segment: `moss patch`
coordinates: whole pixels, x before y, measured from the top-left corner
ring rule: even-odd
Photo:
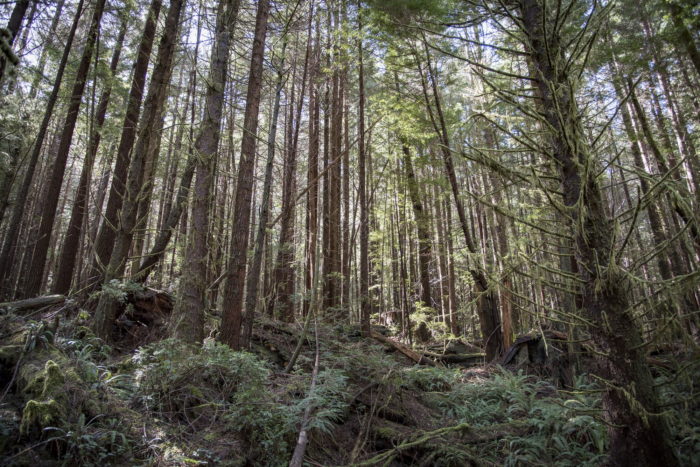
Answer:
[[[24,436],[40,433],[44,428],[58,424],[64,416],[61,405],[54,399],[43,401],[31,400],[25,405],[20,426],[20,434]]]

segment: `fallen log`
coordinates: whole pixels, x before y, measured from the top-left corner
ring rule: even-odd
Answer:
[[[409,358],[416,363],[431,366],[438,366],[438,363],[400,343],[394,341],[374,331],[371,331],[371,337],[380,342],[393,348]]]
[[[427,351],[423,351],[422,353],[425,357],[439,361],[445,364],[463,364],[478,365],[484,362],[485,353],[456,354],[451,354],[449,353],[443,354]]]
[[[66,297],[63,295],[46,295],[17,301],[0,303],[0,309],[8,309],[14,311],[27,311],[62,303],[66,301]]]

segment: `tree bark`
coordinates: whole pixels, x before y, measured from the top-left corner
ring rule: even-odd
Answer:
[[[204,117],[194,148],[196,159],[196,176],[193,194],[192,214],[191,219],[192,227],[185,252],[184,263],[184,271],[180,287],[181,296],[174,310],[173,333],[186,342],[200,343],[204,336],[204,323],[206,304],[205,298],[207,285],[207,259],[209,228],[209,204],[211,192],[212,165],[216,156],[220,138],[220,130],[227,77],[228,57],[234,28],[241,0],[228,0],[219,4],[214,36],[215,41],[211,56],[210,67],[205,100]]]
[[[365,94],[362,26],[362,6],[358,0],[358,28],[359,32],[358,47],[358,89],[359,94],[358,117],[358,145],[360,224],[360,285],[359,289],[360,301],[360,324],[363,337],[371,337],[370,322],[369,280],[369,218],[367,196],[367,183],[365,141]]]
[[[428,69],[426,73],[431,86],[435,109],[434,113],[429,99],[426,79],[420,69],[424,96],[429,115],[435,131],[440,140],[440,148],[445,169],[451,188],[460,224],[467,248],[472,256],[477,256],[478,250],[469,229],[469,225],[461,198],[459,186],[455,172],[450,143],[438,90],[437,82],[433,72],[427,45],[424,39],[424,44]],[[469,273],[474,281],[481,332],[486,350],[486,358],[488,362],[497,358],[503,350],[503,336],[500,317],[500,310],[497,295],[489,286],[485,271],[479,267],[477,258],[471,258],[469,268]]]
[[[110,253],[113,247],[119,222],[118,215],[123,203],[123,199],[126,194],[126,181],[132,156],[132,150],[136,136],[137,126],[152,47],[155,35],[156,24],[162,5],[162,0],[152,0],[147,15],[133,70],[130,90],[115,163],[109,195],[102,222],[95,243],[94,262],[92,266],[93,286],[100,285],[100,278],[104,276],[105,268],[110,259]]]
[[[47,106],[32,149],[22,183],[18,190],[15,203],[5,236],[0,258],[0,295],[6,296],[12,292],[7,285],[16,253],[17,238],[28,199],[28,196],[38,161],[57,99],[68,59],[80,18],[83,12],[84,0],[79,0],[73,21],[56,74],[52,91],[47,101]]]
[[[282,320],[290,322],[294,320],[294,304],[293,300],[295,278],[294,257],[295,248],[294,241],[294,232],[296,196],[296,171],[299,134],[301,126],[301,118],[304,101],[311,49],[311,27],[313,15],[313,4],[310,12],[307,31],[307,40],[304,65],[301,81],[301,88],[296,109],[294,107],[294,98],[290,104],[290,112],[291,138],[285,162],[283,182],[282,214],[278,254],[274,274],[274,288],[271,300],[271,307],[279,316]],[[296,115],[292,114],[295,109]]]
[[[0,34],[0,83],[1,85],[6,70],[8,60],[14,65],[18,64],[18,59],[14,54],[12,50],[12,46],[21,26],[23,20],[31,0],[18,0],[15,4],[9,19],[4,33]]]
[[[152,141],[157,136],[154,132],[161,118],[172,71],[173,56],[179,34],[180,16],[185,0],[173,0],[169,9],[159,47],[157,58],[145,103],[133,156],[127,179],[125,199],[120,213],[112,252],[104,276],[104,284],[109,286],[110,281],[120,278],[123,274],[135,230],[139,227],[138,210],[138,203],[142,193],[144,182],[143,178],[147,152]],[[97,335],[106,340],[110,341],[118,303],[110,293],[102,293],[95,314],[94,328]]]
[[[256,151],[259,107],[262,83],[263,62],[268,20],[270,9],[270,0],[260,0],[257,6],[256,21],[250,67],[240,160],[236,186],[235,204],[233,218],[236,222],[231,240],[231,256],[228,271],[228,277],[224,292],[224,305],[221,328],[220,340],[236,350],[240,349],[240,339],[242,318],[243,292],[246,273],[247,254],[250,228],[250,223],[252,192],[254,178],[253,173]]]
[[[537,88],[539,104],[550,127],[550,141],[552,154],[559,164],[560,178],[567,214],[571,216],[576,256],[582,281],[582,303],[585,314],[594,324],[590,331],[606,357],[599,359],[598,375],[607,381],[603,399],[606,415],[611,422],[609,426],[611,448],[609,462],[613,465],[677,465],[665,419],[653,416],[660,411],[652,378],[646,363],[641,334],[630,311],[629,286],[626,277],[611,252],[612,224],[607,215],[602,194],[594,170],[583,170],[593,164],[574,96],[574,87],[567,75],[558,71],[564,59],[560,38],[556,30],[545,33],[547,18],[538,0],[520,0],[519,5],[525,37],[524,41],[535,69],[535,84]]]
[[[126,32],[128,14],[124,14],[113,54],[110,63],[110,72],[112,76],[108,79],[99,102],[93,128],[89,140],[87,151],[74,201],[68,228],[64,238],[58,267],[52,288],[53,293],[65,294],[69,291],[77,258],[84,217],[87,207],[89,183],[92,177],[92,171],[102,135],[102,129],[104,124],[112,90],[111,79],[115,73],[119,61]]]

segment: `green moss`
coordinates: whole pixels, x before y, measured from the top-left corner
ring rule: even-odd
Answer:
[[[58,364],[51,360],[46,362],[44,370],[44,378],[42,394],[43,397],[48,397],[51,395],[55,394],[61,389],[65,382],[65,376]]]
[[[66,380],[65,375],[60,366],[53,360],[49,360],[44,363],[43,370],[37,362],[29,362],[23,365],[21,379],[25,382],[23,391],[30,396],[42,399],[51,398],[64,394],[63,387]]]
[[[401,433],[388,426],[377,426],[374,430],[377,437],[387,440],[396,440],[402,438]]]
[[[23,410],[22,419],[20,425],[20,431],[21,435],[27,435],[35,431],[41,431],[46,427],[58,424],[64,415],[60,404],[54,398],[46,401],[42,401],[32,400],[28,401]]]
[[[19,344],[12,345],[6,345],[0,347],[0,365],[5,368],[12,367],[16,365],[22,353],[23,346]]]

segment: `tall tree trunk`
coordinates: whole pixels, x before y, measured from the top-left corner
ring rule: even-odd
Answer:
[[[358,47],[358,60],[359,64],[358,75],[358,89],[359,96],[358,115],[358,155],[360,219],[360,282],[359,286],[360,310],[360,322],[362,334],[366,337],[370,337],[370,319],[369,282],[369,218],[367,196],[367,183],[365,141],[365,95],[363,49],[362,26],[362,6],[358,1],[358,28],[359,32]]]
[[[421,287],[421,302],[424,307],[432,307],[432,303],[430,273],[430,264],[432,260],[432,244],[429,217],[423,206],[419,185],[413,166],[412,158],[409,148],[406,143],[402,141],[403,163],[406,176],[406,182],[415,219],[418,244],[418,264],[419,276]],[[416,332],[416,336],[420,342],[427,342],[431,336],[425,321],[421,321]]]
[[[685,49],[689,57],[695,68],[696,72],[700,75],[700,52],[691,33],[685,23],[684,13],[682,5],[682,2],[675,0],[664,0],[664,2],[671,14],[671,17],[676,30],[676,33],[681,44]]]
[[[37,71],[30,87],[29,98],[32,99],[36,98],[39,88],[41,79],[43,78],[47,59],[49,54],[49,50],[53,47],[57,27],[62,14],[65,1],[63,0],[58,0],[55,9],[49,29],[46,43],[43,47],[38,62]]]
[[[258,299],[263,261],[264,252],[270,213],[270,197],[272,189],[272,180],[281,97],[284,86],[284,78],[285,74],[284,67],[286,57],[287,35],[286,30],[283,34],[283,42],[279,64],[277,66],[277,78],[275,86],[275,95],[274,99],[267,144],[267,156],[258,224],[250,268],[247,272],[246,283],[245,312],[245,333],[242,340],[242,347],[248,347],[251,341],[253,318]]]
[[[550,141],[552,154],[559,164],[560,178],[564,205],[573,220],[572,225],[580,276],[583,281],[582,292],[583,310],[593,325],[590,329],[594,340],[606,356],[600,359],[597,374],[607,381],[603,399],[606,415],[610,421],[610,463],[614,465],[678,465],[670,443],[670,438],[665,420],[652,415],[660,412],[652,378],[645,359],[642,337],[631,313],[628,280],[612,253],[613,226],[607,215],[601,191],[596,178],[597,169],[584,169],[594,164],[574,97],[575,89],[569,78],[559,68],[565,59],[557,29],[552,27],[538,0],[520,0],[519,5],[526,45],[536,72],[534,78],[541,110],[550,127]]]
[[[209,200],[211,192],[212,165],[216,156],[220,138],[220,129],[226,84],[229,51],[234,27],[237,17],[240,0],[229,0],[219,3],[214,38],[214,45],[211,56],[210,67],[205,100],[204,117],[194,148],[197,161],[191,220],[192,227],[185,252],[183,273],[180,289],[181,296],[174,310],[173,330],[175,335],[188,342],[195,343],[201,342],[204,336],[204,312],[206,308],[205,297],[207,285],[206,280],[207,245],[209,229]]]
[[[306,296],[303,313],[305,317],[310,308],[309,298],[316,281],[314,274],[316,267],[316,254],[318,239],[318,195],[319,191],[318,178],[318,170],[320,143],[320,106],[321,102],[320,93],[316,85],[320,74],[320,26],[317,18],[316,33],[316,40],[312,73],[309,79],[310,85],[310,97],[309,106],[310,110],[309,127],[309,150],[307,176],[307,185],[308,185],[306,226],[307,230],[307,246],[305,280]]]
[[[0,28],[0,84],[2,84],[3,79],[7,66],[9,60],[15,67],[19,62],[19,60],[12,50],[12,46],[19,30],[31,0],[18,0],[15,4],[9,19],[7,26],[4,30]]]
[[[672,170],[671,176],[677,182],[672,184],[671,197],[671,203],[674,210],[688,227],[696,248],[700,248],[700,228],[697,215],[693,212],[691,207],[687,204],[690,197],[683,182],[679,180],[678,169],[670,167],[664,152],[660,149],[655,139],[647,120],[646,115],[637,98],[633,83],[628,77],[627,84],[630,93],[629,98],[632,104],[640,124],[643,133],[660,169],[663,174],[667,174]]]
[[[429,101],[427,85],[422,69],[420,71],[424,97],[432,125],[440,140],[440,148],[445,169],[451,188],[460,224],[467,248],[472,255],[477,255],[478,251],[471,232],[462,201],[453,162],[450,143],[439,94],[437,82],[430,59],[430,55],[424,37],[424,44],[427,62],[427,69],[426,74],[431,86],[434,104]],[[492,360],[499,356],[503,350],[503,334],[501,326],[500,311],[497,295],[489,285],[485,271],[477,265],[477,260],[470,260],[469,273],[474,281],[482,336],[486,350],[486,360]],[[433,104],[435,108],[435,112],[433,112]]]
[[[37,164],[57,99],[68,59],[80,18],[83,12],[84,0],[79,0],[77,8],[61,59],[59,63],[52,91],[47,101],[46,109],[36,137],[33,146],[27,165],[22,183],[18,190],[15,203],[5,236],[2,249],[0,253],[0,295],[9,295],[10,291],[7,284],[16,253],[17,238],[25,209]]]
[[[173,0],[170,5],[159,47],[156,64],[154,68],[139,127],[138,136],[127,178],[125,198],[116,228],[116,235],[112,252],[104,276],[103,287],[108,286],[111,280],[119,278],[123,275],[133,236],[140,223],[137,217],[139,200],[143,192],[144,180],[144,167],[150,144],[158,136],[154,133],[162,116],[172,71],[173,58],[176,44],[179,37],[180,16],[185,0]],[[103,339],[110,340],[118,304],[113,295],[108,293],[101,293],[95,316],[94,326],[96,334]]]
[[[311,50],[311,29],[313,14],[313,4],[309,16],[305,57],[298,101],[296,109],[292,98],[290,106],[291,139],[285,162],[283,181],[282,213],[278,255],[274,273],[274,288],[271,300],[271,306],[283,320],[291,322],[294,318],[294,306],[293,297],[295,281],[294,254],[295,250],[294,239],[294,230],[296,198],[296,171],[299,135],[308,73]],[[296,115],[292,114],[295,109]]]
[[[241,149],[241,155],[237,178],[234,213],[233,218],[236,222],[231,240],[231,257],[228,270],[229,273],[224,292],[224,307],[221,327],[220,340],[236,350],[240,348],[244,281],[246,276],[247,253],[249,240],[252,194],[257,139],[258,119],[262,81],[264,53],[270,7],[270,0],[260,0],[257,6],[256,21],[251,58]]]
[[[162,5],[162,0],[152,0],[147,15],[132,74],[132,80],[124,118],[110,190],[104,214],[104,218],[95,241],[94,263],[92,267],[93,286],[99,285],[100,280],[109,261],[119,222],[118,215],[123,203],[123,199],[126,194],[126,181],[132,156],[132,150],[136,136],[137,127],[148,67],[155,34],[156,24]]]
[[[99,146],[112,90],[111,80],[116,71],[119,61],[126,32],[128,14],[124,14],[110,64],[110,72],[112,76],[108,78],[99,102],[93,128],[89,140],[88,147],[74,201],[68,228],[63,243],[59,264],[52,288],[53,293],[65,294],[69,291],[76,262],[85,213],[87,209],[88,193],[89,184],[92,177],[92,170]]]

